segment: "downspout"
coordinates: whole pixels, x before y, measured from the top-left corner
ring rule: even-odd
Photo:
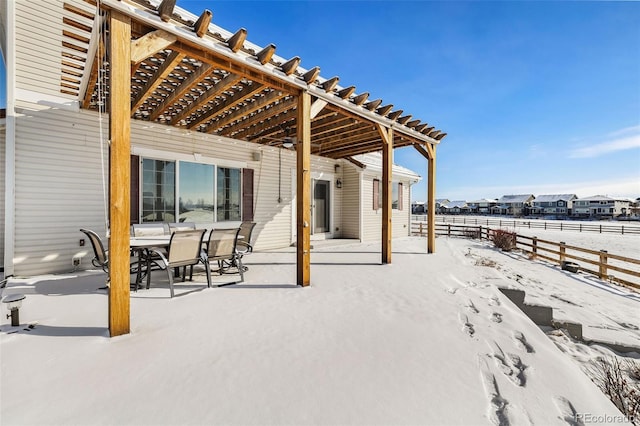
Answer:
[[[15,31],[15,0],[7,0],[6,9],[6,50],[5,54],[6,86],[6,112],[5,145],[5,203],[4,210],[5,218],[4,241],[4,278],[14,275],[15,231],[15,154],[16,149],[15,132],[16,128],[15,105],[16,66]]]

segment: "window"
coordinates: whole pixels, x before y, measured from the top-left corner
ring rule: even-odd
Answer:
[[[241,220],[241,190],[241,175],[239,169],[235,169],[219,167],[217,173],[217,221],[237,221]]]
[[[187,162],[179,162],[179,221],[202,223],[214,222],[214,166],[209,164],[203,164]]]
[[[142,222],[162,221],[169,222],[175,222],[175,162],[159,160],[143,159],[142,186],[143,193],[142,200]]]
[[[138,210],[132,208],[132,223],[143,222],[182,222],[209,223],[225,221],[253,220],[253,170],[236,168],[220,167],[213,164],[196,163],[187,161],[173,161],[150,159],[144,158],[140,163],[137,156],[131,156],[142,168],[140,175],[142,179],[140,186],[141,192],[138,192],[138,184],[132,177],[132,197],[137,197],[132,200],[132,205],[138,205],[138,194],[141,194],[142,210],[138,219]],[[132,171],[137,175],[138,171],[132,167]]]
[[[392,183],[392,209],[403,210],[403,184],[398,182],[399,183]],[[380,179],[373,179],[373,209],[376,210],[382,208],[382,187]]]

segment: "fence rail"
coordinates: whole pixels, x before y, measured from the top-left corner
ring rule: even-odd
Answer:
[[[638,289],[640,289],[640,260],[611,253],[605,250],[593,250],[567,244],[563,242],[556,242],[522,235],[512,232],[514,247],[527,254],[532,260],[540,258],[561,265],[569,261],[583,262],[578,264],[579,270],[597,276],[602,279]],[[497,231],[508,232],[501,229],[493,229],[487,226],[468,224],[436,223],[435,227],[436,235],[443,236],[452,236],[491,240]],[[425,236],[427,232],[426,222],[412,222],[411,231],[413,235]],[[609,271],[616,271],[615,275]]]
[[[471,217],[465,216],[459,217],[446,215],[436,215],[436,223],[448,223],[468,225],[481,225],[500,228],[504,227],[570,231],[586,232],[640,235],[640,224],[608,224],[583,222],[570,222],[558,220],[554,221],[544,221],[537,219],[507,219],[480,217]],[[426,216],[420,215],[411,215],[412,222],[417,222],[426,221]]]

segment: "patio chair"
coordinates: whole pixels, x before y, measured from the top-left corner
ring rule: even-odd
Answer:
[[[131,236],[136,237],[148,237],[168,235],[170,234],[169,224],[162,222],[148,222],[150,223],[133,224],[131,227]]]
[[[195,265],[199,263],[203,263],[205,267],[207,280],[207,286],[211,287],[211,281],[209,265],[206,255],[202,249],[203,238],[206,230],[203,229],[199,230],[188,230],[176,231],[171,235],[167,256],[160,250],[155,249],[151,250],[152,254],[160,259],[158,263],[161,268],[166,270],[168,275],[171,297],[174,297],[174,274],[171,273],[171,269],[182,267],[183,271],[182,281],[184,282],[186,278],[186,267]],[[189,279],[192,280],[192,268]]]
[[[207,244],[206,252],[208,263],[215,261],[219,264],[217,270],[220,275],[228,272],[230,268],[237,266],[238,273],[240,274],[240,282],[244,282],[244,269],[241,258],[236,251],[236,245],[238,240],[239,228],[231,229],[214,229],[210,232]],[[211,274],[211,268],[209,265],[209,270]]]
[[[103,243],[97,233],[91,230],[84,229],[80,229],[80,232],[84,233],[88,238],[92,245],[94,253],[94,257],[91,262],[96,267],[101,267],[103,271],[108,273],[108,251],[104,249]]]
[[[256,222],[250,222],[244,221],[240,226],[239,237],[236,244],[236,253],[238,254],[237,258],[241,258],[245,255],[251,253],[253,249],[251,242],[252,232],[256,225]],[[244,271],[248,270],[247,266],[243,266]]]
[[[168,223],[169,231],[171,234],[176,231],[183,230],[191,230],[196,229],[196,225],[195,222],[180,222],[176,223]]]

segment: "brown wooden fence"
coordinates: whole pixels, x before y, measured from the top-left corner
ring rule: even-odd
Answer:
[[[504,219],[492,217],[477,217],[444,215],[436,215],[436,223],[447,223],[469,225],[483,225],[488,227],[499,228],[507,227],[516,228],[539,229],[583,232],[640,235],[640,223],[636,222],[621,223],[621,222],[604,223],[582,222],[571,222],[560,220],[545,221],[537,219]],[[424,221],[426,227],[426,216],[422,215],[411,215],[412,222],[419,222]]]
[[[521,235],[514,233],[516,248],[525,253],[532,259],[543,259],[561,265],[565,262],[572,262],[577,263],[579,270],[599,277],[599,278],[638,289],[640,289],[640,260],[620,255],[610,253],[605,250],[593,250],[566,244],[562,242],[555,242],[538,238]],[[436,235],[492,240],[497,229],[479,225],[469,225],[445,223],[435,223]],[[427,230],[426,222],[412,222],[412,235],[426,236]]]

